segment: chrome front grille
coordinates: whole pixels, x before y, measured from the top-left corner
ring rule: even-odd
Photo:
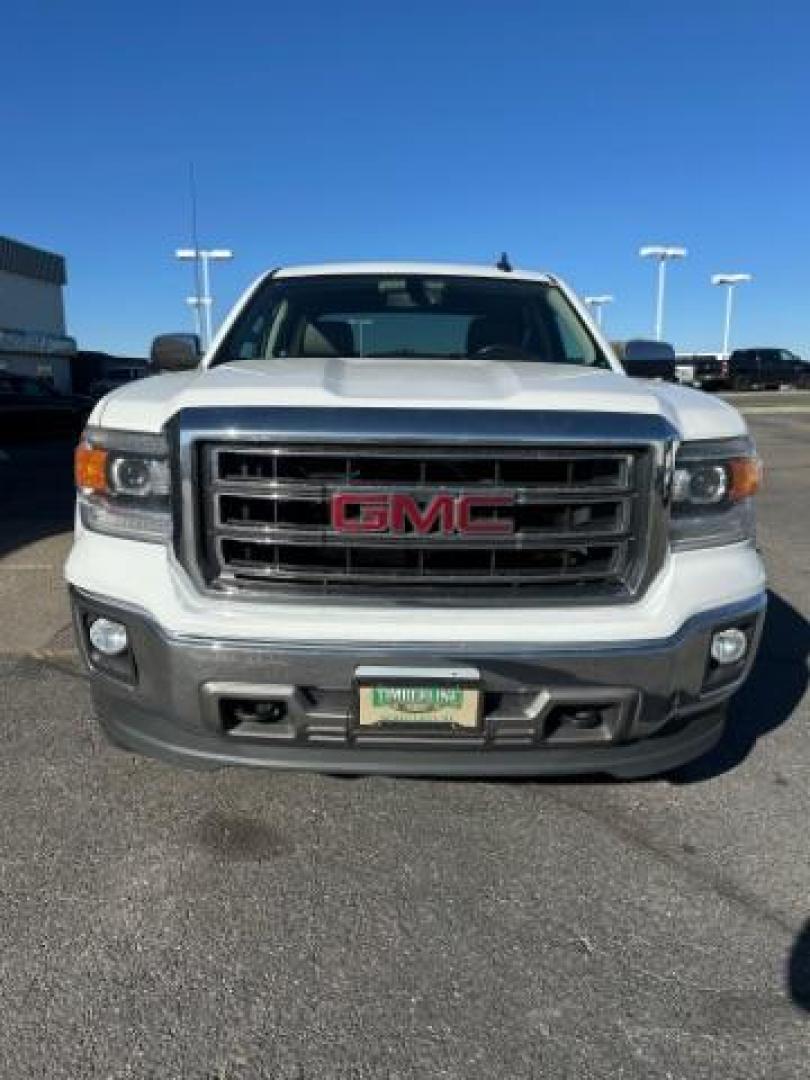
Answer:
[[[645,574],[652,465],[651,447],[615,445],[606,450],[567,445],[497,446],[383,446],[288,443],[268,445],[256,441],[244,444],[198,443],[200,559],[206,584],[215,588],[238,590],[302,590],[321,595],[397,595],[443,594],[463,600],[498,592],[510,596],[589,600],[601,596],[630,595]],[[345,533],[334,529],[331,498],[337,493],[408,496],[420,511],[439,495],[504,496],[512,505],[491,510],[492,519],[513,521],[513,531],[505,535],[447,535],[434,528],[422,534],[410,527],[396,533]]]

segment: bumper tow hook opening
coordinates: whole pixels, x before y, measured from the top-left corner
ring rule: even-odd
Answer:
[[[573,706],[561,705],[553,708],[546,720],[544,738],[547,743],[602,743],[611,739],[619,709],[614,705]]]
[[[223,701],[222,706],[222,726],[225,731],[232,731],[242,725],[249,725],[270,726],[282,724],[287,718],[288,712],[287,701],[270,699],[272,700],[240,701]]]

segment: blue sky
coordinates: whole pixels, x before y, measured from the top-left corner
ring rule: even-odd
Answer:
[[[220,316],[255,275],[272,265],[340,258],[418,258],[490,262],[504,247],[518,266],[556,270],[582,292],[614,292],[605,325],[616,336],[650,332],[653,319],[653,268],[635,255],[640,243],[683,243],[691,255],[669,275],[665,333],[680,348],[719,346],[723,297],[707,283],[712,271],[750,271],[756,280],[739,291],[734,327],[736,343],[776,343],[810,353],[810,6],[803,2],[605,3],[473,0],[241,2],[31,3],[6,22],[3,68],[0,233],[57,250],[69,258],[68,323],[83,347],[144,354],[154,332],[191,328],[184,298],[191,290],[190,267],[172,261],[172,249],[189,241],[188,162],[196,162],[202,243],[236,250],[234,263],[215,267],[215,290]]]

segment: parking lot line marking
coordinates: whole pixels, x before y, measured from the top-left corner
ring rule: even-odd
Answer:
[[[740,405],[735,405],[742,414],[761,414],[810,413],[810,406],[800,405],[770,406],[753,406],[747,407]]]
[[[30,649],[28,650],[0,650],[0,659],[6,660],[31,659],[45,661],[55,660],[78,659],[79,655],[78,650],[74,649]]]
[[[0,571],[29,571],[33,572],[52,571],[56,570],[55,566],[51,564],[1,564]]]
[[[739,413],[756,413],[760,414],[771,413],[810,413],[810,405],[744,405],[740,402],[730,402]]]

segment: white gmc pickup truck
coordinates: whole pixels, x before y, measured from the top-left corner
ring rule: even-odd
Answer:
[[[743,420],[729,404],[687,388],[629,379],[578,299],[554,276],[476,266],[384,263],[290,268],[267,273],[247,291],[202,359],[189,334],[157,338],[152,358],[160,373],[104,397],[93,413],[76,454],[77,502],[75,542],[66,567],[78,637],[102,727],[117,746],[203,769],[232,764],[356,773],[519,775],[604,773],[623,778],[663,772],[706,752],[722,735],[727,700],[746,678],[757,647],[765,606],[765,575],[755,547],[752,499],[760,480],[759,461]]]

